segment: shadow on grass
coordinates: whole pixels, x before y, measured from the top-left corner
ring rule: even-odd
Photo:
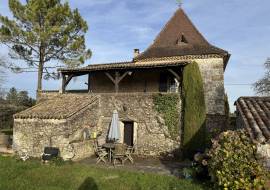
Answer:
[[[90,177],[87,177],[84,181],[80,186],[78,189],[79,190],[98,190],[98,187],[94,179]]]

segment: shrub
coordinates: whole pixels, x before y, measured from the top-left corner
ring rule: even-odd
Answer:
[[[184,120],[183,141],[183,145],[184,153],[185,157],[189,157],[192,158],[196,151],[205,149],[206,134],[205,127],[206,113],[206,109],[204,95],[203,83],[200,71],[197,63],[193,62],[184,68],[183,83],[183,102]]]
[[[213,140],[213,144],[211,149],[208,153],[209,158],[208,166],[208,170],[212,180],[216,186],[222,189],[228,189],[232,190],[243,189],[259,189],[263,187],[264,182],[264,178],[266,174],[262,167],[259,163],[256,157],[256,147],[249,138],[244,131],[228,131],[222,133],[218,136],[217,140]]]

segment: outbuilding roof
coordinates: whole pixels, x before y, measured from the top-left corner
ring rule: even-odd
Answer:
[[[98,64],[91,64],[85,67],[79,68],[71,68],[59,69],[60,72],[65,72],[78,71],[83,72],[96,71],[100,71],[119,70],[125,70],[130,69],[128,70],[139,69],[146,69],[159,68],[170,67],[181,66],[185,65],[189,63],[189,61],[177,60],[169,60],[165,61],[161,61],[141,62],[118,62],[114,63]]]
[[[156,38],[153,43],[149,48],[134,59],[139,60],[146,59],[155,57],[159,58],[160,57],[176,56],[191,55],[199,55],[218,54],[225,58],[230,56],[228,52],[222,49],[216,47],[210,44],[197,29],[182,9],[180,7],[175,13]]]
[[[69,118],[85,108],[95,102],[98,99],[94,95],[90,96],[89,94],[85,95],[78,95],[78,93],[75,97],[73,94],[58,94],[60,95],[52,99],[47,100],[36,105],[28,109],[18,113],[14,115],[15,120],[16,119],[65,119]]]
[[[261,143],[270,141],[270,97],[241,97],[235,102],[236,106],[239,113],[243,119],[245,126],[251,137],[254,140]]]

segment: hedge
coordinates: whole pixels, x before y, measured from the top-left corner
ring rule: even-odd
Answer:
[[[204,150],[206,143],[206,131],[205,127],[206,115],[206,109],[204,95],[203,83],[200,71],[197,63],[193,62],[184,68],[183,81],[183,110],[184,114],[183,119],[184,119],[183,142],[183,146],[184,156],[187,157],[192,158],[195,153],[200,150]]]

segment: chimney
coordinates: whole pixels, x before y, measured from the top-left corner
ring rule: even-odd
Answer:
[[[140,54],[140,50],[138,49],[134,49],[134,58],[138,56]]]

